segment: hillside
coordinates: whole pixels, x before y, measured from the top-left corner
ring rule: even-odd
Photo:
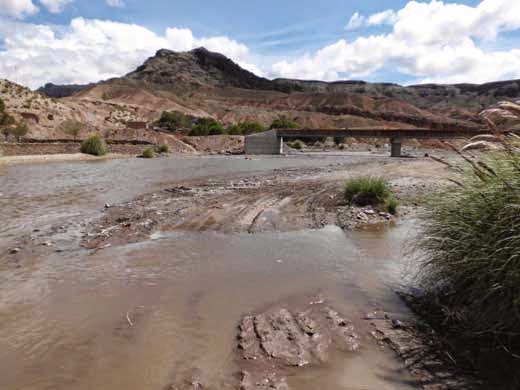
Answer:
[[[58,126],[61,121],[72,117],[86,122],[93,131],[124,131],[127,121],[155,121],[163,111],[177,111],[197,116],[210,116],[229,124],[247,120],[255,120],[267,125],[282,114],[307,127],[358,127],[362,126],[409,127],[426,127],[440,129],[473,128],[482,125],[479,113],[503,100],[513,100],[520,97],[520,81],[515,80],[478,85],[467,84],[453,85],[421,85],[405,87],[396,84],[355,81],[328,82],[262,78],[244,69],[223,55],[200,48],[187,52],[160,50],[134,71],[121,77],[83,86],[79,85],[63,86],[48,84],[36,93],[26,90],[20,96],[5,95],[8,109],[18,114],[31,113],[38,115],[40,122],[34,125],[36,137],[50,138],[59,136]],[[49,99],[46,94],[60,99]],[[27,105],[29,100],[36,104]],[[48,120],[49,114],[55,118]]]

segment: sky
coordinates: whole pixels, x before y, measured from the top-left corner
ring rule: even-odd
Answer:
[[[477,83],[520,78],[520,0],[388,0],[382,1],[368,0],[125,0],[0,0],[0,77],[34,88],[49,82],[60,84],[94,82],[127,74],[162,47],[182,52],[201,46],[224,54],[248,70],[267,78],[281,77],[332,81],[349,79],[406,84],[431,83]]]

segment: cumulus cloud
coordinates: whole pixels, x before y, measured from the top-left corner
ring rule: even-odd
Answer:
[[[38,9],[31,0],[0,0],[0,14],[20,19],[25,17],[29,15],[32,15],[38,12]]]
[[[358,12],[355,12],[351,17],[346,27],[347,30],[355,30],[361,27],[365,22],[365,17]]]
[[[268,58],[255,57],[246,45],[225,36],[199,37],[187,28],[172,27],[159,34],[139,25],[103,20],[75,18],[66,26],[56,26],[32,24],[14,20],[38,11],[32,0],[0,0],[0,9],[11,18],[0,18],[0,39],[4,42],[0,51],[0,77],[10,78],[32,87],[37,87],[48,81],[63,83],[84,83],[122,75],[132,70],[161,48],[183,51],[203,46],[226,55],[247,69],[262,75],[258,62],[270,77],[333,80],[355,78],[367,78],[390,69],[415,82],[483,82],[520,77],[520,49],[492,49],[494,40],[505,32],[520,30],[520,1],[500,0],[483,0],[475,6],[432,0],[428,2],[410,1],[400,10],[385,10],[366,17],[358,13],[353,14],[348,27],[391,25],[386,33],[370,34],[351,40],[341,39],[308,54],[271,63]],[[55,1],[63,6],[66,0]]]
[[[398,19],[398,17],[394,10],[387,10],[372,15],[368,18],[366,23],[370,26],[375,25],[392,25],[396,23]]]
[[[40,2],[49,12],[54,13],[61,13],[66,5],[74,1],[72,0],[39,0]]]
[[[507,0],[484,0],[475,7],[459,4],[432,0],[428,3],[411,1],[403,8],[397,11],[385,11],[366,18],[359,14],[355,15],[353,26],[358,22],[372,24],[393,24],[391,33],[360,37],[351,42],[341,40],[314,52],[295,59],[282,61],[272,65],[273,76],[324,79],[352,78],[365,77],[386,67],[392,67],[416,80],[443,82],[484,82],[500,79],[520,77],[520,50],[499,51],[485,50],[479,46],[482,40],[494,40],[502,32],[520,29],[520,2]]]
[[[205,37],[195,37],[189,29],[168,28],[164,34],[158,34],[140,25],[81,18],[74,18],[66,28],[59,26],[40,25],[4,20],[0,24],[0,37],[4,38],[5,51],[0,51],[0,76],[13,79],[34,88],[50,81],[58,83],[85,83],[120,76],[134,69],[159,49],[166,48],[178,51],[189,50],[199,46],[205,46],[210,50],[221,52],[252,71],[259,71],[251,63],[248,47],[225,36]]]

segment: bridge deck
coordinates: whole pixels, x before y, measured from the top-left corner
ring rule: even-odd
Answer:
[[[403,139],[444,139],[471,138],[478,135],[486,134],[490,134],[489,129],[446,130],[436,130],[421,128],[403,128],[399,129],[379,128],[350,128],[348,129],[279,129],[251,135],[246,137],[245,144],[245,152],[248,154],[282,154],[284,149],[283,141],[287,138],[299,139],[311,138],[334,137],[371,138],[384,138],[389,139],[391,147],[391,157],[400,157]]]
[[[466,130],[434,130],[422,128],[404,129],[368,128],[351,128],[347,129],[284,129],[276,130],[277,137],[290,138],[309,138],[332,137],[374,138],[415,139],[431,139],[470,138],[477,135],[489,133],[489,130],[484,129]]]

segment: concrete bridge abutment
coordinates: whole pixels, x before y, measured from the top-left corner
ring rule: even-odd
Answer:
[[[278,155],[283,153],[283,137],[278,135],[276,130],[272,130],[266,132],[254,134],[249,135],[245,137],[245,154],[258,155]]]
[[[390,139],[391,149],[391,157],[401,157],[402,147],[402,139],[398,138],[392,138]]]

